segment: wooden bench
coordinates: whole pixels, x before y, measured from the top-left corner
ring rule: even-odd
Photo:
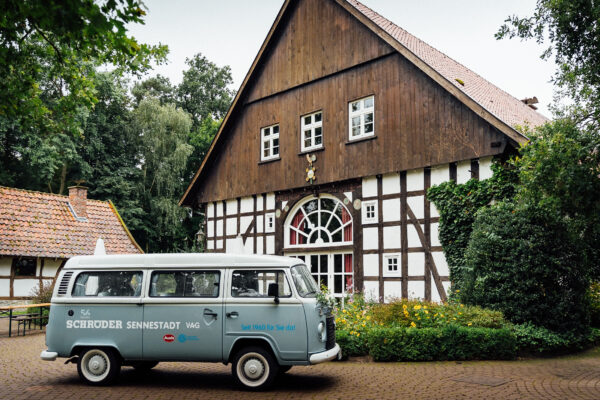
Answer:
[[[48,320],[48,316],[43,314],[43,310],[50,307],[50,303],[41,303],[37,304],[31,304],[8,306],[0,307],[0,318],[9,318],[9,338],[12,334],[12,322],[17,321],[17,335],[20,335],[21,327],[23,327],[23,337],[25,334],[27,329],[31,329],[31,323],[37,321],[40,331],[43,327],[43,322]],[[37,308],[40,310],[36,313],[14,314],[13,311],[17,309],[24,309],[32,308]]]

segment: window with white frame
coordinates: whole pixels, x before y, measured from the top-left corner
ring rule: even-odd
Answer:
[[[261,161],[269,160],[279,158],[279,124],[267,127],[261,128]]]
[[[374,96],[370,96],[365,98],[353,101],[349,103],[349,139],[353,140],[374,135]]]
[[[370,223],[374,223],[378,222],[377,207],[377,201],[370,201],[366,202],[363,202],[362,209],[363,207],[363,224]]]
[[[301,147],[302,151],[306,151],[321,148],[323,145],[322,120],[322,110],[314,113],[307,115],[301,117],[301,122],[302,142]]]
[[[390,255],[385,257],[385,264],[386,272],[389,274],[400,274],[401,271],[399,263],[399,259],[398,255]]]
[[[273,213],[267,213],[269,214],[265,214],[265,232],[267,233],[271,233],[275,231],[275,214]]]

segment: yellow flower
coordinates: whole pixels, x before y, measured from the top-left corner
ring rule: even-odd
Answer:
[[[442,317],[444,317],[444,314],[439,315]]]
[[[427,307],[425,304],[423,307],[426,311]]]
[[[430,312],[428,310],[424,310],[425,314],[428,314]]]
[[[421,309],[421,305],[415,305],[413,309],[416,310],[417,310]]]
[[[453,317],[453,320],[456,320],[456,317]]]
[[[366,319],[369,320],[371,319],[371,316],[367,316]]]
[[[387,342],[387,338],[384,338],[384,344],[388,343]]]
[[[467,325],[470,326],[473,324],[469,322]]]
[[[407,305],[405,304],[403,304],[403,309],[407,309]]]
[[[357,337],[361,336],[360,335],[360,333],[357,333]]]
[[[458,312],[458,315],[462,315],[462,313],[460,312]]]
[[[414,322],[411,322],[411,327],[414,327],[412,328],[416,327],[416,324]]]
[[[343,309],[342,312],[345,313],[347,312],[346,309]]]

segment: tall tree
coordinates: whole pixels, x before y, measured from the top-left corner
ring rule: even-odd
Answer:
[[[514,15],[508,18],[496,34],[497,39],[518,37],[524,39],[533,39],[540,43],[549,43],[541,58],[548,58],[554,54],[557,66],[554,81],[560,89],[557,97],[568,96],[574,100],[573,105],[564,110],[557,109],[559,115],[573,117],[577,123],[595,128],[600,127],[600,3],[592,0],[538,0],[534,14],[528,17],[521,17]]]

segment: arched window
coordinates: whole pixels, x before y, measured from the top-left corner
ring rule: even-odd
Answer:
[[[330,197],[310,198],[300,205],[289,219],[286,228],[286,247],[300,247],[327,246],[348,244],[352,244],[352,219],[350,214],[344,205],[337,199]]]

